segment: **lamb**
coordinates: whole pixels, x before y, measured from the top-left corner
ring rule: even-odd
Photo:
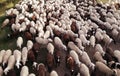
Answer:
[[[30,40],[28,40],[27,43],[27,48],[28,50],[32,49],[33,45],[33,42]]]
[[[58,76],[58,73],[54,70],[52,70],[50,74],[50,76]]]
[[[82,51],[71,41],[69,42],[68,43],[68,47],[72,50],[76,51],[79,55],[82,55]]]
[[[21,52],[18,50],[14,50],[13,54],[15,58],[16,62],[16,64],[15,64],[18,69],[19,69],[21,64],[20,65],[21,57]]]
[[[93,71],[95,66],[93,63],[92,63],[87,53],[84,51],[80,57],[79,57],[82,62],[90,68],[92,68]]]
[[[12,53],[13,52],[9,49],[7,50],[6,51],[3,58],[3,67],[7,62],[8,60]]]
[[[82,76],[90,76],[90,73],[88,68],[85,64],[81,63],[78,67],[79,67],[80,73]]]
[[[55,45],[60,49],[62,49],[66,51],[67,51],[67,48],[63,43],[59,37],[55,37],[54,40]]]
[[[16,42],[18,47],[21,48],[21,47],[23,43],[23,38],[22,37],[18,37]]]
[[[95,46],[95,42],[96,42],[95,36],[92,35],[90,38],[90,44],[93,48]]]
[[[105,53],[101,45],[100,44],[96,44],[95,49],[96,51],[100,52],[100,53],[103,57],[105,54]]]
[[[25,65],[27,60],[28,51],[27,47],[23,47],[22,50],[21,54],[22,60],[23,65]]]
[[[79,49],[84,50],[84,46],[82,46],[82,40],[81,42],[80,38],[76,38],[75,41],[76,43],[77,41],[77,47],[78,45]]]
[[[47,49],[49,52],[50,53],[53,55],[54,51],[54,45],[52,43],[48,43],[47,48]]]
[[[3,76],[3,69],[0,65],[0,76]]]
[[[9,58],[7,67],[4,69],[4,72],[7,76],[7,72],[10,72],[8,71],[14,68],[15,61],[15,59],[14,55],[11,55]]]
[[[27,66],[23,66],[21,69],[20,76],[28,76],[29,74],[29,68]]]
[[[5,55],[5,50],[1,50],[0,53],[0,63],[2,63],[4,55]]]
[[[114,75],[114,71],[112,70],[107,66],[103,63],[98,61],[97,63],[96,61],[96,69],[97,69],[104,74],[106,74],[106,76],[110,76]]]
[[[101,54],[99,54],[101,53],[97,51],[96,53],[95,51],[94,58],[94,59],[101,62],[105,64],[107,64],[107,61],[103,59]]]
[[[79,64],[80,66],[81,62],[79,60],[78,54],[73,50],[70,51],[70,56],[72,56],[78,66]]]
[[[81,39],[83,45],[86,46],[84,45],[89,45],[90,41],[87,40],[84,34],[82,34],[78,37]]]
[[[120,61],[120,51],[118,50],[114,50],[114,55],[118,60],[119,63]]]

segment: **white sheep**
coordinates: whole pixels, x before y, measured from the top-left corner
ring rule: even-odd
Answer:
[[[14,55],[11,55],[8,60],[8,64],[6,68],[5,67],[4,71],[5,74],[6,76],[9,71],[10,70],[14,68],[15,60],[15,59]]]
[[[120,51],[118,50],[114,50],[114,55],[118,60],[120,63]]]
[[[52,40],[50,38],[46,39],[40,37],[36,37],[35,39],[37,43],[38,42],[40,44],[46,45],[47,44],[50,42],[52,42]]]
[[[95,42],[96,42],[95,36],[92,35],[90,38],[90,44],[93,48],[95,46]]]
[[[0,65],[0,76],[3,76],[3,69]]]
[[[95,34],[95,38],[99,41],[101,41],[103,38],[103,34],[102,36],[101,32],[97,31]]]
[[[52,70],[50,74],[50,76],[58,76],[58,73],[54,70]]]
[[[48,43],[47,45],[47,49],[49,52],[50,53],[53,55],[54,51],[54,45],[52,43]]]
[[[20,29],[19,27],[19,32],[24,32],[26,30],[27,26],[25,22],[24,21],[21,25]]]
[[[30,27],[30,34],[31,32],[34,36],[36,33],[36,29],[34,27]]]
[[[105,76],[110,76],[114,74],[113,70],[111,70],[108,66],[103,63],[98,61],[97,63],[96,61],[96,68],[101,72],[105,74],[107,75]]]
[[[82,34],[78,37],[81,39],[83,45],[89,45],[90,41],[87,40],[84,34]]]
[[[2,26],[2,28],[6,26],[10,21],[9,19],[5,19],[4,22],[3,21],[1,28]]]
[[[27,66],[23,66],[21,69],[20,76],[28,76],[29,74],[29,68]]]
[[[43,38],[49,38],[50,36],[50,31],[46,31],[44,34]]]
[[[20,65],[21,57],[21,52],[18,50],[14,50],[13,55],[15,56],[16,64],[15,65],[17,66],[18,70],[19,68],[21,64]]]
[[[30,74],[28,75],[30,76],[37,76],[33,73],[32,73]]]
[[[0,53],[0,63],[2,63],[4,55],[5,55],[5,50],[1,50]]]
[[[76,34],[72,31],[71,30],[67,30],[67,34],[73,37],[78,37],[78,34]]]
[[[14,31],[14,32],[19,30],[21,25],[18,23],[14,24],[12,24],[11,27],[12,31]]]
[[[84,50],[84,46],[82,46],[82,40],[81,42],[80,38],[76,38],[75,41],[76,43],[77,41],[77,46],[82,50]]]
[[[84,76],[90,76],[90,73],[88,68],[85,64],[81,63],[78,67],[79,67],[80,74]]]
[[[18,47],[21,48],[21,47],[23,43],[23,38],[22,37],[18,37],[16,42]]]
[[[111,32],[113,37],[116,38],[117,37],[119,33],[117,29],[113,29],[112,32]]]
[[[101,54],[99,54],[101,53],[97,51],[96,53],[95,51],[94,58],[94,59],[101,62],[105,64],[107,63],[107,61],[103,59]]]
[[[23,65],[25,65],[27,60],[28,52],[28,51],[27,47],[23,47],[21,54],[22,56],[22,61]]]
[[[79,57],[82,62],[90,68],[92,68],[93,71],[95,66],[91,61],[90,58],[86,52],[84,51],[80,57]]]
[[[72,51],[71,49],[70,54],[73,58],[74,59],[76,64],[78,65],[82,64],[81,63],[79,60],[78,54],[73,50]]]
[[[59,37],[55,37],[54,40],[55,45],[61,49],[68,51],[67,50],[66,44],[65,46],[62,41]]]
[[[3,58],[3,66],[7,63],[10,56],[11,56],[12,52],[9,48],[7,51],[6,49],[6,51]]]
[[[71,41],[69,42],[68,43],[68,47],[72,50],[76,51],[79,55],[82,55],[82,51]]]
[[[30,40],[28,40],[27,43],[27,48],[28,50],[32,49],[33,45],[33,42]]]
[[[50,34],[52,38],[54,35],[52,28],[50,26],[46,26],[46,28],[49,32],[50,30]]]
[[[96,44],[95,49],[96,51],[100,52],[100,53],[103,57],[105,54],[105,52],[100,44]]]
[[[111,38],[105,33],[104,35],[103,33],[103,41],[104,41],[106,45],[108,45],[114,40]]]

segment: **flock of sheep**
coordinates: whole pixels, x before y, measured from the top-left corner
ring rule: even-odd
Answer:
[[[13,50],[7,49],[9,50],[1,50],[0,53],[0,76],[55,76],[120,76],[120,51],[118,50],[113,50],[110,46],[110,44],[118,44],[120,40],[120,11],[116,9],[115,5],[110,5],[108,6],[100,3],[96,3],[95,7],[92,1],[72,0],[22,0],[17,4],[16,4],[14,8],[10,8],[10,9],[6,11],[6,18],[2,24],[2,28],[6,27],[6,26],[11,28],[12,34],[8,34],[10,38],[17,37],[16,44],[17,45],[17,49]],[[62,75],[54,69],[59,67],[62,66],[66,67],[69,72],[70,73],[63,73]],[[45,58],[44,62],[38,62],[37,59],[39,57],[39,53],[43,51],[46,51]],[[29,66],[28,66],[28,62],[33,64],[29,64],[31,66],[35,69],[34,70],[33,72],[29,71],[31,70]],[[62,56],[63,53],[65,53],[65,57]],[[16,73],[15,67],[16,68],[18,73]],[[86,48],[92,48],[92,50],[88,49]],[[62,63],[64,63],[67,65],[62,65]],[[40,49],[42,48],[46,49],[44,50]]]

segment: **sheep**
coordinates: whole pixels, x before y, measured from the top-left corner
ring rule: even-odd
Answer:
[[[37,70],[38,76],[46,76],[46,69],[44,64],[43,63],[39,63],[41,64],[38,64]]]
[[[54,35],[52,28],[50,26],[46,26],[46,28],[49,32],[50,30],[50,36],[53,37]]]
[[[50,39],[45,39],[40,37],[36,37],[35,39],[37,43],[38,42],[40,44],[46,45],[47,44],[50,42],[51,42],[53,41],[49,38]]]
[[[19,69],[21,64],[20,65],[21,57],[21,52],[18,50],[14,50],[13,55],[15,56],[16,64],[15,64],[18,69]]]
[[[105,45],[108,45],[114,40],[111,38],[105,33],[104,35],[103,33],[103,40],[105,43]]]
[[[27,66],[23,66],[21,69],[20,74],[20,76],[28,76],[29,74],[29,68]]]
[[[96,44],[95,49],[96,51],[100,52],[100,53],[103,57],[105,54],[105,53],[101,45],[100,44]]]
[[[82,34],[78,37],[81,39],[83,45],[86,46],[84,45],[89,45],[90,41],[87,40],[84,34]]]
[[[96,69],[97,69],[104,74],[106,74],[106,76],[110,76],[114,75],[114,71],[109,68],[108,66],[103,63],[98,61],[97,63],[96,61]]]
[[[90,44],[93,48],[95,46],[95,42],[96,42],[95,36],[92,35],[90,38]]]
[[[92,68],[92,70],[94,70],[95,64],[92,63],[87,53],[84,51],[80,57],[79,57],[82,62],[90,68]]]
[[[95,37],[99,43],[103,38],[103,34],[102,36],[101,32],[97,31],[95,34]]]
[[[30,33],[34,35],[36,34],[36,29],[34,27],[30,27]]]
[[[6,68],[4,70],[5,75],[7,75],[7,72],[10,72],[8,71],[14,68],[15,60],[15,59],[14,55],[11,55],[8,60],[8,64]]]
[[[27,48],[28,50],[32,49],[33,45],[33,42],[30,40],[28,40],[27,43]]]
[[[5,27],[10,21],[9,19],[5,19],[3,23],[2,24],[1,28]]]
[[[56,50],[54,53],[55,63],[56,61],[56,67],[60,65],[62,56],[61,55],[61,50]]]
[[[120,51],[118,50],[114,50],[114,52],[113,52],[115,57],[119,60],[117,61],[120,62]]]
[[[1,50],[0,53],[0,63],[2,63],[4,55],[5,55],[5,50]]]
[[[43,38],[47,38],[46,39],[50,37],[50,31],[46,31],[44,34]]]
[[[30,74],[28,75],[30,76],[37,76],[33,73],[32,73]]]
[[[105,64],[107,64],[107,61],[103,59],[101,54],[99,54],[101,53],[97,51],[96,53],[95,51],[94,58],[94,59],[101,62]]]
[[[78,65],[82,64],[81,63],[79,60],[78,54],[73,50],[70,51],[70,56],[72,56],[75,61],[76,64]]]
[[[3,67],[7,62],[8,60],[12,53],[13,52],[9,49],[7,50],[6,51],[3,58]]]
[[[50,74],[50,76],[58,76],[58,73],[54,70],[52,70]]]
[[[79,67],[80,74],[83,76],[90,76],[90,73],[88,68],[85,64],[81,63],[78,67]]]
[[[47,45],[47,49],[49,52],[50,53],[53,55],[54,51],[54,45],[52,43],[48,43]]]
[[[68,43],[68,47],[72,50],[76,51],[79,55],[82,55],[82,51],[71,41],[69,42]]]
[[[76,34],[72,31],[71,30],[67,30],[67,34],[74,37],[78,37],[78,34]]]
[[[0,65],[0,76],[3,76],[3,69]]]
[[[66,51],[67,51],[67,48],[63,43],[59,37],[55,37],[54,40],[55,46],[56,46],[60,49],[62,49]]]
[[[22,50],[21,54],[22,60],[21,60],[24,66],[26,63],[28,54],[28,50],[27,47],[23,47]]]
[[[14,32],[19,30],[21,25],[18,23],[14,24],[12,24],[11,27],[12,31],[14,31]]]
[[[82,46],[82,40],[81,42],[80,38],[76,38],[75,41],[76,43],[77,41],[77,47],[78,45],[79,49],[84,50],[84,46]]]
[[[19,27],[19,32],[24,32],[26,29],[27,27],[24,21],[21,25],[20,29]]]
[[[23,43],[23,38],[22,37],[18,37],[16,43],[17,43],[17,47],[21,48],[21,47]]]

